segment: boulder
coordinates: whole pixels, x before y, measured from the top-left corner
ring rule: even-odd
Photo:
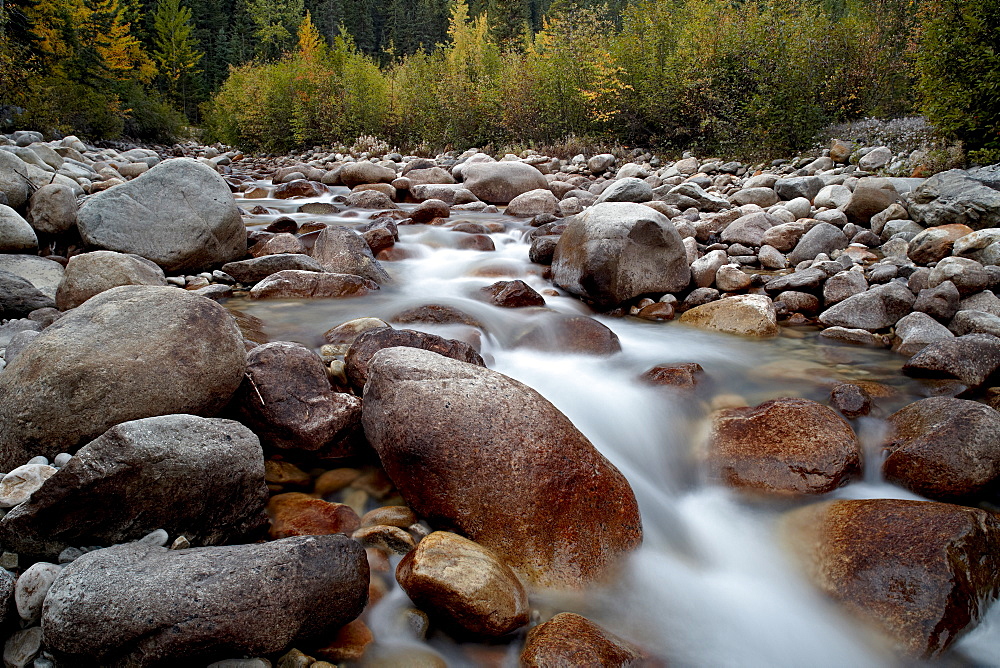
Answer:
[[[314,451],[325,457],[344,456],[352,452],[350,440],[360,426],[361,401],[353,395],[333,391],[322,359],[303,345],[278,341],[257,346],[247,353],[246,375],[233,401],[241,420],[251,427],[267,445],[278,448]]]
[[[368,189],[356,190],[346,197],[346,206],[364,209],[394,210],[399,208],[387,194],[378,190]]]
[[[40,188],[31,195],[27,212],[27,221],[36,232],[45,234],[56,235],[64,233],[75,227],[77,218],[77,202],[76,195],[72,188],[64,184],[53,183]]]
[[[56,294],[56,306],[61,310],[72,309],[94,296],[111,288],[126,285],[167,285],[163,270],[153,262],[137,255],[119,253],[112,251],[95,251],[70,257]]]
[[[33,252],[38,249],[38,242],[36,234],[27,221],[9,206],[0,203],[0,253],[10,253]]]
[[[316,198],[328,191],[322,184],[310,181],[303,178],[295,178],[279,185],[273,190],[272,195],[275,199],[287,199],[303,197],[308,198]]]
[[[269,536],[274,539],[308,535],[329,535],[340,533],[351,535],[360,527],[360,519],[355,511],[346,504],[334,503],[299,492],[290,492],[272,496],[267,505],[267,512],[270,522]]]
[[[485,363],[477,351],[466,342],[441,337],[433,334],[405,329],[396,330],[390,327],[377,327],[366,331],[355,338],[345,357],[346,373],[353,386],[359,391],[363,389],[369,378],[369,366],[373,357],[382,349],[397,347],[416,348],[429,351],[463,362],[485,367]]]
[[[962,310],[957,312],[947,327],[957,336],[974,333],[991,334],[995,336],[1000,336],[1000,317],[986,312],[971,310]]]
[[[824,207],[832,209],[839,209],[845,206],[850,200],[852,192],[849,188],[843,185],[835,184],[828,185],[821,189],[814,199],[814,203],[816,207]]]
[[[1000,589],[1000,520],[986,511],[940,503],[891,499],[835,500],[792,511],[784,520],[782,530],[808,576],[818,588],[862,620],[882,630],[899,649],[914,657],[934,657],[945,651],[969,627],[975,625],[985,610],[986,604]]]
[[[748,204],[754,204],[763,208],[769,207],[777,203],[779,200],[777,193],[771,188],[763,187],[757,187],[753,188],[745,188],[734,193],[730,197],[730,201],[737,206],[742,206]]]
[[[864,155],[859,158],[858,163],[859,168],[866,171],[874,171],[882,168],[889,164],[893,157],[893,153],[888,147],[880,146],[867,151]]]
[[[953,502],[974,502],[977,496],[1000,479],[1000,412],[982,403],[948,397],[933,397],[911,403],[887,418],[890,429],[882,443],[882,449],[888,453],[881,468],[886,479],[931,499]]]
[[[532,190],[547,188],[547,183],[541,172],[533,166],[519,162],[508,162],[479,162],[465,165],[462,171],[464,176],[464,186],[482,201],[492,204],[507,204],[517,196]]]
[[[339,172],[339,177],[344,186],[354,189],[357,185],[383,183],[390,184],[396,177],[396,172],[392,169],[367,161],[345,163]]]
[[[777,180],[774,185],[774,189],[780,199],[788,201],[799,197],[803,197],[811,202],[825,185],[822,178],[814,176],[806,176],[804,177],[788,177]]]
[[[854,190],[849,200],[842,208],[849,221],[859,225],[866,225],[870,224],[872,217],[888,208],[898,200],[898,194],[893,186],[887,181],[883,179],[866,178],[859,181]]]
[[[201,271],[223,263],[241,259],[247,254],[246,230],[228,185],[216,171],[192,159],[181,158],[164,161],[133,180],[91,196],[78,211],[77,226],[84,242],[91,247],[139,255],[151,260],[170,273]]]
[[[726,226],[721,235],[721,240],[725,243],[738,243],[753,247],[759,247],[767,243],[781,250],[783,249],[781,244],[772,239],[765,241],[765,233],[772,227],[780,223],[779,220],[764,212],[758,212],[745,215],[737,219]]]
[[[340,298],[362,296],[379,289],[378,283],[357,275],[297,270],[282,270],[270,275],[259,282],[248,292],[251,299],[298,299],[321,298]]]
[[[328,272],[339,274],[350,274],[368,279],[379,284],[387,283],[390,279],[388,274],[375,258],[363,236],[349,228],[341,226],[328,226],[320,232],[316,238],[311,254],[322,266]]]
[[[607,153],[593,155],[587,162],[587,167],[593,174],[598,175],[612,168],[616,162],[616,158],[613,154]]]
[[[0,150],[0,193],[4,194],[8,205],[14,208],[19,209],[27,203],[31,194],[32,183],[27,170],[27,164],[11,152]]]
[[[521,665],[527,668],[547,668],[557,666],[625,666],[642,665],[643,655],[629,643],[582,616],[572,613],[560,613],[530,631],[520,658]]]
[[[559,201],[548,188],[532,190],[521,194],[512,199],[504,211],[506,215],[529,218],[537,215],[548,214],[553,215],[559,212]]]
[[[927,281],[927,288],[933,288],[946,281],[951,281],[963,297],[978,293],[990,286],[990,275],[979,262],[967,258],[955,257],[946,257],[937,263],[928,276]]]
[[[906,363],[902,369],[905,374],[916,377],[945,378],[954,378],[971,388],[979,387],[987,381],[1000,366],[1000,338],[987,334],[968,334],[963,336],[932,343],[926,346]]]
[[[1000,227],[1000,188],[998,184],[997,171],[995,167],[968,171],[953,169],[933,175],[911,193],[907,208],[913,220],[927,227],[951,224],[962,224],[976,230]]]
[[[44,308],[50,308],[55,306],[54,300],[44,294],[27,280],[9,272],[0,270],[0,319],[13,319],[25,317],[34,310]]]
[[[907,256],[916,264],[930,264],[941,260],[951,255],[955,241],[973,232],[970,227],[963,225],[951,224],[926,229],[915,236],[910,242]]]
[[[481,289],[481,293],[488,296],[490,302],[497,306],[508,308],[516,308],[532,306],[545,306],[545,300],[541,295],[522,280],[514,280],[510,281],[500,281]]]
[[[141,419],[118,424],[82,448],[25,502],[15,507],[0,520],[0,541],[7,549],[54,560],[67,546],[106,545],[136,540],[159,528],[172,536],[182,534],[194,545],[213,545],[251,538],[265,524],[264,507],[268,494],[264,479],[263,455],[257,436],[238,422],[179,414]]]
[[[954,255],[970,258],[984,264],[1000,264],[1000,229],[989,228],[984,230],[974,231],[955,240],[952,250]]]
[[[895,348],[898,353],[905,355],[915,355],[926,346],[933,343],[954,338],[954,334],[928,314],[916,311],[901,318],[895,325],[895,333],[899,340]]]
[[[648,202],[653,199],[653,190],[650,184],[639,178],[630,177],[614,180],[598,197],[595,203],[612,202],[628,202],[639,203]]]
[[[831,306],[848,298],[866,292],[869,286],[863,272],[849,271],[841,271],[827,279],[823,285],[823,294],[825,305]]]
[[[170,550],[141,543],[124,544],[88,553],[68,564],[49,590],[42,616],[43,643],[62,662],[78,665],[96,662],[139,666],[201,664],[238,655],[277,654],[294,643],[323,640],[360,614],[368,598],[369,570],[364,548],[344,535],[294,537],[260,544]]]
[[[913,310],[927,314],[942,322],[949,322],[958,311],[960,306],[960,294],[956,286],[951,281],[947,280],[931,288],[920,290],[913,305]]]
[[[532,389],[497,372],[418,349],[392,348],[378,352],[371,360],[364,396],[363,422],[366,434],[407,505],[436,528],[463,534],[495,552],[527,582],[541,587],[582,588],[605,576],[618,559],[641,542],[642,530],[636,501],[628,482],[554,406]]]
[[[850,242],[841,229],[832,224],[820,222],[809,229],[799,240],[794,249],[788,256],[788,260],[793,266],[805,260],[812,260],[821,253],[829,255],[834,251],[846,248]]]
[[[64,273],[64,266],[52,260],[34,255],[12,254],[0,254],[0,272],[8,272],[29,281],[33,286],[43,294],[53,300],[55,299],[56,291]]]
[[[803,399],[783,398],[769,401],[754,407],[724,409],[714,414],[707,450],[707,464],[714,474],[726,484],[749,492],[780,496],[827,493],[843,485],[860,472],[860,450],[859,441],[848,423],[834,410],[816,402]]]
[[[771,300],[763,295],[737,295],[697,306],[683,313],[679,318],[680,322],[700,328],[734,335],[764,338],[777,336],[778,330],[776,310]]]
[[[113,425],[133,419],[176,413],[212,415],[226,404],[244,376],[245,356],[244,340],[232,316],[216,302],[173,287],[143,286],[120,286],[99,294],[50,325],[0,373],[0,470],[8,470],[39,454],[51,458],[99,436]]]
[[[916,297],[903,285],[893,282],[885,284],[875,286],[864,292],[852,296],[837,303],[820,314],[819,319],[825,327],[838,326],[850,329],[863,329],[874,331],[892,326],[901,318],[909,313]]]
[[[451,532],[435,531],[424,538],[399,564],[396,570],[396,578],[401,588],[415,604],[445,625],[474,636],[495,637],[506,635],[528,623],[529,603],[527,593],[514,572],[491,550]]]
[[[319,272],[326,271],[316,259],[304,254],[289,253],[270,255],[225,264],[222,268],[223,272],[233,277],[236,281],[248,285],[252,285],[257,283],[271,275],[283,270],[295,270]]]
[[[692,205],[701,211],[712,212],[719,212],[732,207],[728,199],[717,194],[705,191],[701,186],[692,182],[684,182],[672,188],[662,200],[669,204],[676,205],[680,208],[685,209]]]
[[[633,203],[605,203],[596,205],[572,218],[557,244],[553,259],[553,281],[570,292],[603,306],[612,306],[646,293],[672,293],[686,288],[690,281],[690,271],[680,235],[666,217],[648,207]]]

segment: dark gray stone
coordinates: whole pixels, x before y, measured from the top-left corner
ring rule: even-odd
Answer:
[[[31,283],[27,280],[9,272],[0,270],[0,319],[13,319],[25,317],[33,310],[55,306],[55,301],[41,292]]]
[[[901,318],[909,313],[915,298],[904,285],[894,282],[874,287],[865,292],[850,297],[836,304],[820,314],[819,319],[826,327],[838,326],[850,329],[862,329],[873,331],[892,326]]]
[[[361,276],[381,285],[390,281],[389,275],[375,258],[363,236],[349,228],[341,226],[329,226],[321,231],[315,241],[311,254],[327,272]]]
[[[789,262],[793,264],[806,260],[811,260],[821,253],[829,254],[836,250],[840,250],[848,247],[849,241],[840,228],[828,223],[818,223],[804,234],[788,257]]]
[[[931,377],[956,378],[971,389],[982,386],[1000,366],[1000,338],[986,334],[969,334],[956,338],[929,344],[903,366],[903,372],[908,375],[918,377]]]
[[[228,263],[222,266],[222,270],[234,278],[238,282],[249,285],[255,284],[274,273],[285,270],[296,270],[320,272],[326,271],[320,263],[314,258],[304,254],[273,254],[251,259]]]

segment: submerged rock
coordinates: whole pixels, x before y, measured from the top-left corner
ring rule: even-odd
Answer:
[[[555,666],[625,666],[640,665],[644,655],[629,643],[582,616],[572,613],[560,613],[530,631],[525,645],[520,657],[521,665],[527,668],[547,668]]]
[[[435,528],[459,532],[492,550],[532,585],[579,588],[604,576],[620,556],[639,545],[642,533],[635,497],[627,481],[558,410],[534,390],[499,373],[422,350],[390,347],[372,357],[364,397],[363,421],[367,437],[380,456],[388,474],[409,506]]]

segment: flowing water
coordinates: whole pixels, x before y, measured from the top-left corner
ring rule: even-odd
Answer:
[[[405,309],[428,304],[452,306],[471,316],[480,326],[412,323],[401,326],[465,340],[477,345],[490,367],[527,384],[553,402],[632,483],[643,515],[644,541],[615,584],[580,595],[544,597],[533,602],[544,614],[565,609],[579,612],[678,666],[892,666],[901,664],[876,639],[812,589],[789,560],[777,537],[777,519],[794,504],[751,502],[707,479],[698,464],[698,449],[712,405],[756,404],[771,398],[797,396],[826,402],[831,387],[838,382],[872,381],[884,384],[887,396],[876,401],[882,417],[933,390],[899,373],[902,358],[888,351],[825,343],[811,330],[785,328],[776,340],[751,340],[697,330],[680,324],[595,316],[621,339],[622,352],[608,356],[543,352],[517,345],[520,337],[534,326],[548,327],[554,318],[593,313],[569,295],[547,296],[545,308],[503,309],[476,299],[479,289],[498,280],[522,279],[538,291],[553,289],[540,266],[529,263],[525,222],[501,215],[453,211],[451,220],[504,224],[504,231],[491,234],[496,252],[457,249],[462,234],[444,227],[400,226],[396,252],[407,258],[383,263],[394,282],[363,298],[334,300],[229,300],[227,307],[260,317],[271,340],[293,340],[318,349],[325,330],[353,318],[371,316],[388,320]],[[864,477],[830,496],[838,498],[918,498],[879,479],[879,442],[884,423],[876,415],[852,422],[866,450]],[[1000,665],[1000,606],[994,606],[979,627],[963,638],[944,660],[950,665]],[[418,646],[398,625],[396,613],[409,603],[397,588],[365,614],[378,642],[375,651]],[[709,381],[696,392],[686,394],[644,384],[637,378],[652,365],[695,361],[704,367]],[[429,645],[452,665],[516,664],[519,645],[480,648],[481,655],[436,636]],[[304,201],[262,199],[243,202],[267,207],[272,213],[254,217],[250,226],[265,225],[279,215],[354,227],[368,221],[369,211],[320,216],[294,213]]]

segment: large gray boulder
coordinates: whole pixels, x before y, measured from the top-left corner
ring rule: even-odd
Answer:
[[[88,199],[78,212],[78,228],[85,243],[92,247],[139,255],[155,262],[168,272],[199,271],[227,262],[242,259],[246,254],[246,230],[228,185],[214,169],[191,159],[172,159],[161,163],[135,179],[97,194]]]
[[[613,306],[643,294],[676,292],[686,288],[690,281],[690,271],[685,250],[679,234],[668,218],[648,207],[633,203],[605,203],[596,205],[573,217],[557,244],[553,259],[553,281],[561,287],[601,306]]]
[[[365,184],[390,183],[396,178],[396,171],[368,161],[361,162],[349,163],[343,165],[339,172],[339,178],[344,185],[350,188]]]
[[[63,277],[57,289],[56,306],[61,310],[75,308],[93,296],[109,289],[123,285],[167,285],[162,269],[151,261],[136,255],[119,253],[112,251],[94,251],[73,256],[66,265]]]
[[[27,164],[12,153],[0,150],[0,191],[5,195],[10,206],[20,208],[26,204],[31,194],[31,182],[27,170]]]
[[[247,538],[266,523],[264,508],[268,498],[261,445],[255,434],[238,422],[181,414],[140,419],[116,425],[84,447],[24,502],[16,506],[0,522],[0,542],[6,549],[53,560],[68,546],[109,545],[138,539],[157,529],[164,529],[172,536],[183,533],[193,545],[221,544]]]
[[[78,208],[76,195],[72,188],[64,184],[53,183],[43,186],[31,195],[27,212],[27,220],[34,230],[40,233],[51,234],[61,234],[70,230],[76,225],[77,213]]]
[[[850,329],[862,329],[873,331],[889,327],[909,313],[916,298],[905,286],[895,282],[876,286],[866,291],[844,299],[820,314],[819,320],[826,327],[838,326]]]
[[[637,178],[629,177],[613,181],[598,197],[596,203],[611,202],[633,202],[638,203],[647,202],[653,199],[653,190],[649,183]]]
[[[0,254],[0,271],[7,272],[25,279],[46,296],[54,300],[56,295],[56,291],[64,273],[64,266],[52,260],[35,255],[17,254]]]
[[[367,601],[370,570],[361,544],[343,535],[293,537],[260,544],[170,550],[141,543],[124,544],[88,553],[68,564],[47,593],[41,621],[45,647],[67,665],[113,664],[134,666],[205,665],[214,660],[243,655],[257,656],[281,652],[294,642],[329,641],[338,629],[359,616]]]
[[[462,171],[464,178],[464,186],[481,200],[493,204],[506,204],[519,195],[532,190],[547,188],[547,182],[541,172],[533,166],[519,162],[478,162],[471,164],[467,164]]]
[[[618,558],[638,546],[643,535],[637,505],[629,483],[557,409],[534,390],[497,372],[420,349],[396,347],[379,351],[371,360],[363,398],[363,423],[366,436],[379,455],[387,473],[409,506],[436,529],[455,531],[494,551],[527,582],[542,587],[581,588],[605,576]]]
[[[55,302],[24,278],[5,271],[0,271],[0,318],[5,319],[21,318],[26,316],[33,310],[55,306]]]
[[[994,166],[969,171],[954,169],[934,175],[911,193],[908,208],[911,218],[925,226],[935,226],[956,223],[964,224],[975,230],[1000,227],[1000,167]]]
[[[27,222],[13,208],[0,203],[0,253],[11,253],[32,252],[38,249],[38,242],[36,233]]]
[[[822,222],[815,225],[802,236],[792,252],[788,256],[788,261],[794,265],[805,260],[812,260],[821,253],[829,254],[836,250],[841,250],[848,246],[849,240],[844,234],[841,229],[831,224]]]
[[[387,283],[390,279],[389,275],[375,258],[365,239],[360,234],[349,228],[342,226],[329,226],[322,230],[316,238],[311,254],[327,272],[354,275],[369,279],[379,284]]]
[[[803,177],[788,177],[777,180],[774,185],[774,189],[777,194],[782,200],[789,201],[799,197],[803,197],[811,202],[825,185],[826,185],[822,178],[815,176],[805,176]]]
[[[128,420],[175,413],[211,415],[223,407],[240,384],[244,374],[246,355],[242,335],[233,317],[224,308],[212,300],[172,287],[144,286],[120,286],[97,295],[50,325],[0,373],[0,470],[7,471],[37,455],[54,456],[95,438],[112,426]]]

